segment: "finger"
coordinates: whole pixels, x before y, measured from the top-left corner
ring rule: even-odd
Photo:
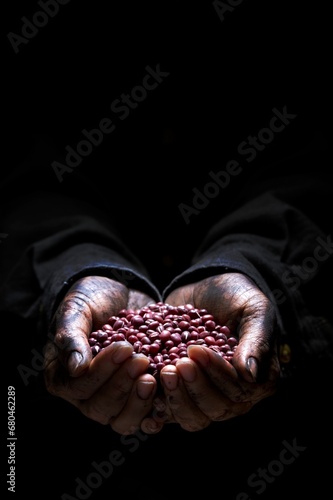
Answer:
[[[280,366],[278,358],[275,354],[270,359],[270,363],[268,367],[267,374],[263,382],[253,384],[253,383],[244,382],[248,389],[248,393],[251,394],[251,400],[254,404],[265,398],[271,396],[276,392],[280,378]]]
[[[126,360],[111,377],[92,394],[88,399],[75,401],[76,406],[89,418],[97,421],[103,424],[107,424],[113,421],[121,412],[126,405],[135,383],[135,379],[146,371],[149,361],[147,357],[139,354],[135,354]]]
[[[237,372],[233,365],[211,349],[196,345],[188,346],[188,357],[202,368],[207,375],[212,384],[216,387],[218,391],[234,402],[238,402],[246,400],[249,397],[247,391],[241,383]]]
[[[88,341],[88,337],[92,329],[92,316],[90,308],[85,299],[76,291],[74,292],[69,292],[58,308],[51,324],[51,334],[54,334],[54,341],[58,349],[58,354],[59,360],[67,369],[70,375],[74,377],[81,375],[83,371],[87,368],[92,358],[91,350]]]
[[[171,305],[178,306],[176,305],[181,305],[189,303],[193,303],[194,305],[193,290],[193,285],[186,285],[172,291],[165,299],[165,302]]]
[[[128,291],[125,286],[108,278],[96,276],[89,276],[77,281],[69,291],[58,308],[51,326],[51,332],[54,336],[54,341],[60,350],[59,357],[62,362],[67,368],[71,376],[80,376],[89,364],[92,358],[90,346],[87,339],[93,328],[99,328],[114,311],[119,311],[126,305],[128,296]]]
[[[198,407],[192,399],[192,394],[189,394],[181,378],[179,377],[176,366],[171,365],[167,365],[160,372],[161,383],[163,387],[169,408],[172,413],[174,420],[185,430],[192,432],[198,431],[204,429],[210,424],[210,420]]]
[[[176,367],[184,381],[185,386],[192,399],[198,408],[212,421],[222,421],[247,412],[253,405],[249,402],[235,402],[227,397],[224,393],[215,386],[211,384],[210,380],[194,361],[189,358],[183,358],[177,361]]]
[[[153,400],[153,410],[151,416],[147,417],[143,419],[141,425],[141,429],[148,434],[155,434],[161,431],[165,424],[176,423],[171,411],[167,404],[166,399],[164,394],[161,394],[161,390],[155,396]]]
[[[164,427],[165,423],[161,420],[157,420],[153,417],[147,417],[142,419],[141,426],[141,430],[145,433],[150,435],[151,434],[156,434],[160,432],[161,432]]]
[[[267,379],[271,362],[271,358],[277,356],[276,342],[277,330],[275,311],[261,297],[256,304],[252,304],[250,309],[246,311],[241,319],[239,329],[239,343],[235,351],[232,362],[234,366],[243,379],[249,382],[255,382],[262,383]]]
[[[67,400],[73,402],[77,400],[86,399],[90,398],[97,390],[105,384],[108,380],[119,368],[122,363],[132,356],[133,352],[133,346],[129,343],[125,341],[123,342],[116,342],[101,351],[91,362],[84,374],[79,377],[70,377],[66,369],[58,358],[50,359],[48,365],[45,369],[45,378],[48,391],[54,395],[62,397]]]
[[[153,399],[157,389],[157,383],[155,378],[151,375],[146,373],[140,376],[134,383],[130,396],[127,400],[125,405],[117,417],[110,420],[110,424],[113,430],[120,434],[125,435],[133,434],[140,429],[142,421],[151,411],[153,406]]]
[[[271,357],[271,361],[266,382],[259,383],[249,382],[240,377],[233,365],[213,351],[205,347],[192,345],[188,350],[189,357],[205,371],[210,380],[218,390],[222,394],[234,403],[257,402],[266,397],[273,394],[276,390],[277,384],[279,377],[279,366],[277,357]],[[177,363],[177,370],[181,369],[180,360]]]
[[[129,291],[128,298],[127,309],[140,309],[150,304],[155,303],[155,300],[153,299],[148,295],[144,293],[137,290],[131,289]]]

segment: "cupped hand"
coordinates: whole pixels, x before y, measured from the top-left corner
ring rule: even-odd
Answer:
[[[147,433],[155,433],[160,431],[166,423],[177,423],[185,430],[196,431],[206,428],[212,421],[222,421],[245,414],[256,404],[276,392],[280,371],[277,349],[278,332],[275,307],[250,278],[237,272],[214,276],[174,290],[164,301],[173,305],[183,305],[189,303],[200,309],[205,309],[214,316],[219,324],[228,326],[234,336],[238,337],[239,341],[231,363],[227,361],[209,348],[196,345],[188,346],[188,358],[181,358],[176,365],[167,365],[161,370],[160,379],[166,397],[155,399],[155,410],[152,416],[145,418],[142,423],[142,429]]]
[[[74,283],[58,307],[50,326],[50,338],[45,348],[44,378],[47,390],[53,395],[63,398],[79,409],[85,416],[102,424],[109,424],[114,431],[120,434],[131,434],[140,428],[141,420],[151,411],[153,398],[156,390],[156,379],[146,372],[149,361],[146,356],[133,353],[133,346],[127,342],[117,342],[104,349],[93,360],[88,338],[91,332],[103,326],[111,315],[116,315],[122,309],[136,309],[155,301],[152,298],[141,292],[129,289],[121,283],[105,277],[89,276],[81,279]]]

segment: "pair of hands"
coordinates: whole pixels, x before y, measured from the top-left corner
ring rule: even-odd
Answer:
[[[199,282],[181,287],[170,293],[165,302],[174,305],[193,304],[195,308],[207,309],[218,322],[238,331],[239,343],[231,364],[209,349],[201,346],[191,346],[188,351],[188,358],[181,358],[176,365],[165,366],[161,371],[160,378],[163,394],[159,393],[156,379],[146,372],[149,361],[145,355],[133,353],[132,344],[118,341],[102,351],[93,360],[88,340],[90,332],[102,326],[111,315],[117,315],[121,309],[138,309],[155,301],[148,296],[109,278],[94,276],[82,278],[73,285],[59,306],[51,324],[52,341],[48,342],[45,349],[45,380],[47,391],[68,401],[89,418],[112,427],[119,434],[133,434],[139,429],[148,434],[159,432],[167,423],[177,423],[186,431],[199,431],[209,426],[211,422],[225,420],[245,414],[257,403],[275,392],[279,375],[279,364],[277,352],[277,332],[275,310],[271,302],[248,277],[239,273],[228,273],[207,278]]]

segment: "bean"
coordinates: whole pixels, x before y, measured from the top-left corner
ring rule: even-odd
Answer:
[[[189,345],[200,345],[214,351],[231,363],[238,344],[238,338],[227,326],[218,324],[214,316],[205,309],[199,309],[190,304],[175,306],[161,302],[157,302],[136,310],[132,309],[123,309],[116,315],[110,316],[106,323],[99,329],[91,332],[88,340],[93,357],[106,347],[117,341],[126,340],[132,344],[135,353],[141,353],[147,356],[149,360],[149,365],[147,371],[157,377],[163,367],[169,364],[175,365],[178,359],[188,356],[187,349]]]

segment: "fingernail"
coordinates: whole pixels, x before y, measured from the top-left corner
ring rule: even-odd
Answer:
[[[73,351],[70,355],[68,361],[68,369],[70,373],[71,374],[75,373],[75,372],[81,363],[83,358],[82,354],[81,353],[77,351]]]
[[[128,367],[128,373],[130,377],[134,379],[146,369],[149,362],[148,358],[144,359],[143,357],[137,358],[133,357]]]
[[[177,368],[179,371],[182,377],[188,382],[192,382],[195,380],[196,376],[196,371],[194,367],[191,362],[185,360],[178,363],[177,364]]]
[[[250,372],[253,379],[255,382],[257,379],[258,371],[258,367],[257,360],[253,357],[249,357],[247,361],[247,368],[249,372]]]
[[[178,382],[178,377],[176,373],[174,372],[168,372],[164,371],[160,373],[163,380],[164,385],[170,390],[174,390],[177,388]]]
[[[188,356],[192,352],[193,357],[201,366],[205,368],[209,365],[210,361],[209,356],[205,349],[198,345],[191,345],[187,347],[188,352]]]
[[[152,382],[144,382],[140,381],[137,385],[137,394],[141,400],[142,399],[145,400],[149,398],[150,397],[154,387],[154,383]]]
[[[123,343],[121,346],[119,341],[119,345],[115,345],[117,344],[115,343],[114,351],[112,354],[112,358],[114,362],[119,364],[126,360],[129,356],[129,352],[127,348],[123,348],[125,347]]]

